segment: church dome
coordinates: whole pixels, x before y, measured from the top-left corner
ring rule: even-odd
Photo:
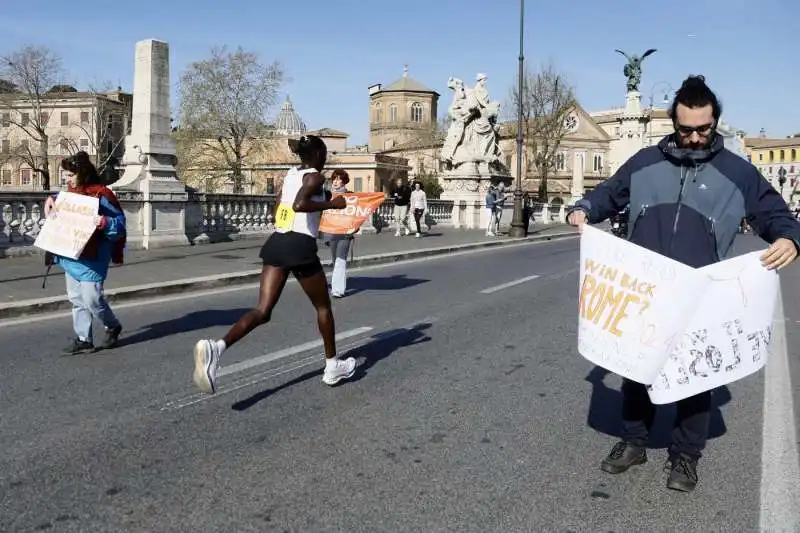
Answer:
[[[307,130],[306,125],[294,109],[293,105],[287,94],[286,99],[282,106],[281,110],[277,117],[275,124],[275,129],[278,134],[289,136],[299,136],[305,134]]]

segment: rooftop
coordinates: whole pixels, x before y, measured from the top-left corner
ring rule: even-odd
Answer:
[[[437,92],[427,87],[420,82],[408,76],[408,67],[406,66],[402,77],[386,86],[380,88],[379,92],[417,92],[435,94],[439,96]]]

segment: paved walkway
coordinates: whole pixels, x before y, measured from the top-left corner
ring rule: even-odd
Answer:
[[[177,247],[149,250],[131,250],[126,253],[125,265],[113,266],[105,287],[110,289],[181,280],[189,278],[220,275],[252,270],[260,268],[261,262],[257,256],[264,239],[250,239],[237,241],[194,246]],[[42,289],[44,272],[43,257],[39,255],[0,259],[0,304],[50,297],[64,296],[63,270],[55,266],[49,274],[46,286]],[[411,250],[460,245],[507,237],[487,238],[483,230],[437,229],[418,240],[412,236],[397,238],[390,232],[360,236],[355,240],[354,257],[362,257],[367,255],[399,253]],[[559,233],[571,230],[566,226],[558,224],[548,225],[532,225],[529,235],[544,233]],[[321,259],[329,259],[327,248],[320,244]]]

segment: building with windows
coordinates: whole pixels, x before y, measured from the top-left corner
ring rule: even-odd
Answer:
[[[245,194],[274,194],[279,191],[287,171],[300,162],[289,149],[287,140],[307,134],[319,136],[327,144],[328,158],[325,171],[328,176],[334,169],[344,169],[350,177],[349,188],[356,192],[379,192],[384,190],[389,183],[398,177],[406,178],[408,174],[408,162],[405,158],[371,152],[366,145],[351,147],[347,145],[348,134],[332,128],[325,128],[309,131],[288,96],[273,124],[265,127],[263,133],[248,139],[243,150],[246,156],[242,170],[243,180],[241,192]],[[180,151],[178,159],[180,167],[179,177],[184,183],[197,190],[210,193],[233,194],[235,189],[228,165],[220,161],[219,151],[209,149],[207,143],[195,142],[186,144],[179,142]]]
[[[65,185],[65,178],[60,170],[60,163],[62,159],[80,150],[86,151],[100,168],[112,157],[120,160],[124,151],[124,140],[129,128],[133,96],[120,90],[100,93],[78,91],[70,86],[57,86],[37,99],[32,99],[23,93],[7,92],[0,94],[0,190],[41,190],[43,186],[42,170],[47,170],[50,175],[50,187],[56,189]]]
[[[762,174],[773,186],[776,190],[780,191],[784,199],[791,205],[800,204],[800,134],[781,139],[767,138],[765,131],[761,130],[760,137],[745,139],[745,149],[748,160],[759,169]]]

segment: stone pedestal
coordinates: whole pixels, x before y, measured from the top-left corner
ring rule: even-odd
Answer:
[[[458,228],[462,227],[470,229],[488,227],[489,219],[485,207],[485,196],[491,184],[504,183],[510,196],[511,192],[512,177],[508,174],[503,174],[495,171],[484,164],[464,163],[455,170],[449,172],[443,176],[443,192],[440,199],[454,201],[452,217],[454,227]],[[505,212],[500,224],[510,224],[510,215]]]
[[[136,211],[126,211],[128,231],[128,241],[134,246],[147,249],[189,243],[185,226],[185,208],[188,196],[185,186],[177,179],[176,164],[176,147],[171,135],[170,116],[169,45],[164,42],[150,39],[136,43],[133,95],[133,109],[131,134],[126,137],[123,161],[124,171],[120,179],[111,187],[125,196],[137,195],[140,199]]]

